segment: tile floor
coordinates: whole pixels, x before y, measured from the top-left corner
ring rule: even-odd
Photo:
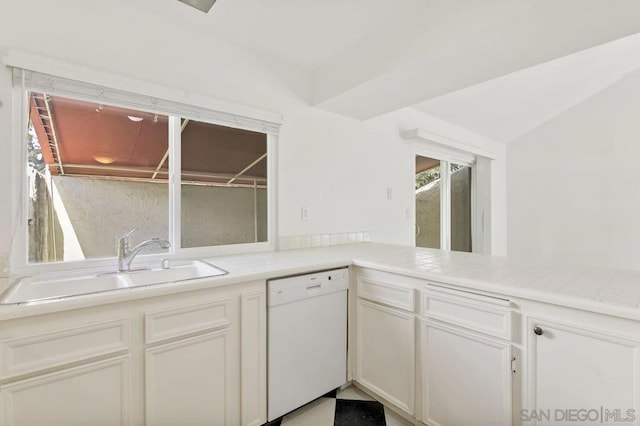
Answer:
[[[412,424],[396,414],[358,389],[352,386],[339,392],[332,392],[264,426],[385,426],[408,426]]]

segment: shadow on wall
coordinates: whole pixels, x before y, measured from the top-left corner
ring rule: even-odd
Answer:
[[[64,254],[63,235],[57,213],[52,207],[52,198],[46,184],[46,178],[36,172],[33,182],[33,197],[29,203],[28,222],[29,233],[28,250],[28,254],[30,262],[49,262],[60,261],[64,259]]]
[[[471,169],[467,166],[452,172],[451,179],[452,192],[451,197],[451,249],[455,251],[462,251],[471,252],[472,248],[471,233]],[[416,247],[440,248],[440,178],[416,191]]]

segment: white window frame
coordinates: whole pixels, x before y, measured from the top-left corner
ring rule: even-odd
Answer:
[[[169,192],[168,219],[169,239],[172,245],[168,253],[138,255],[138,262],[151,262],[166,258],[206,258],[214,256],[275,250],[277,239],[277,199],[278,177],[277,170],[278,148],[278,129],[282,120],[279,114],[241,106],[228,102],[203,98],[198,95],[181,93],[188,100],[195,98],[204,102],[187,104],[170,99],[174,96],[161,97],[168,94],[175,95],[173,89],[129,79],[124,86],[135,87],[142,86],[158,94],[150,98],[157,108],[143,108],[138,104],[115,101],[111,99],[104,101],[99,97],[70,95],[66,90],[56,90],[54,85],[46,90],[25,85],[24,78],[22,85],[14,84],[12,94],[12,170],[13,204],[12,221],[13,237],[11,247],[11,273],[17,275],[110,266],[118,266],[115,251],[113,257],[56,262],[28,263],[28,233],[27,216],[28,206],[26,165],[27,161],[26,137],[28,118],[28,91],[42,91],[48,94],[63,96],[85,101],[101,103],[169,116]],[[182,118],[224,126],[262,132],[267,135],[267,173],[268,179],[267,192],[268,208],[267,241],[263,242],[187,248],[181,248],[181,141],[180,122]],[[95,71],[95,75],[100,83],[77,82],[85,87],[95,86],[96,90],[110,90],[123,92],[122,77],[108,75]],[[4,62],[11,67],[24,69],[23,61],[5,57]],[[268,124],[263,132],[251,125],[255,122],[263,122]],[[146,95],[129,92],[131,96],[150,97],[148,90]],[[54,78],[69,79],[61,71]],[[175,114],[175,108],[184,108],[184,113]],[[39,62],[36,58],[37,66],[30,68],[39,73]],[[231,125],[227,117],[231,117],[236,125]],[[114,235],[114,246],[118,236]],[[217,115],[224,119],[215,119]],[[69,67],[63,64],[61,68]],[[168,105],[168,109],[161,106]]]
[[[450,164],[456,164],[471,168],[471,224],[472,252],[476,251],[475,240],[476,242],[476,230],[474,218],[476,214],[476,186],[475,167],[476,159],[475,155],[469,153],[459,152],[443,147],[439,147],[436,143],[427,141],[415,141],[413,152],[414,159],[413,163],[414,167],[413,174],[415,182],[416,171],[415,166],[415,157],[418,156],[431,158],[440,161],[440,250],[451,251],[451,175]],[[414,223],[416,212],[415,195],[414,197],[412,209],[414,216]],[[413,243],[414,247],[416,243],[416,235],[413,231]]]
[[[485,144],[472,138],[467,140],[457,140],[450,137],[420,128],[409,129],[399,133],[402,139],[413,144],[413,156],[411,160],[415,165],[415,156],[419,155],[451,161],[461,164],[473,163],[472,172],[472,253],[493,254],[493,214],[492,210],[493,202],[493,162],[497,157],[495,152],[479,147]],[[412,196],[413,218],[415,224],[415,196]],[[415,246],[415,230],[413,236],[413,246]],[[415,183],[415,167],[412,181]]]

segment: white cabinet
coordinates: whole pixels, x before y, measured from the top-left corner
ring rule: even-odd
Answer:
[[[579,324],[533,317],[529,317],[526,323],[526,337],[528,364],[528,378],[526,387],[528,396],[522,418],[526,424],[544,425],[581,424],[640,424],[640,336],[626,337],[620,333],[621,326],[611,330],[597,329],[608,319],[594,314],[591,321]],[[635,421],[631,422],[630,414],[634,415]]]
[[[234,417],[234,398],[229,397],[229,386],[231,363],[239,363],[239,357],[230,346],[230,330],[225,330],[206,334],[151,348],[146,350],[146,420],[148,425],[170,424],[205,425],[239,424],[238,419]]]
[[[256,281],[219,287],[24,318],[0,323],[0,426],[35,425],[182,425],[259,425],[266,422],[266,282]]]
[[[129,391],[130,379],[129,356],[122,356],[113,359],[92,363],[78,367],[65,369],[56,372],[14,382],[2,387],[0,394],[0,425],[27,425],[32,426],[63,425],[67,426],[104,425],[129,425]]]
[[[54,321],[42,320],[40,327],[30,327],[22,321],[16,321],[7,325],[15,336],[0,340],[0,380],[34,373],[52,368],[56,368],[94,358],[126,352],[130,346],[130,322],[128,318],[97,320],[89,315],[88,319],[93,323],[76,326],[77,322],[72,320]]]
[[[352,361],[355,383],[431,426],[616,424],[640,426],[640,322],[526,299],[512,299],[496,294],[490,294],[363,268],[357,268],[357,292],[351,303],[351,342],[356,344]],[[415,309],[414,296],[420,294],[419,311]],[[419,331],[415,332],[416,315]]]
[[[267,335],[266,294],[265,289],[243,294],[241,298],[240,311],[241,324],[240,338],[241,408],[243,426],[258,426],[264,424],[267,419]]]
[[[211,294],[215,299],[195,304],[182,302],[170,307],[163,306],[145,314],[145,340],[148,345],[145,351],[145,417],[147,425],[175,424],[204,425],[221,424],[239,424],[239,398],[231,398],[231,386],[237,386],[238,377],[234,372],[238,371],[240,360],[240,350],[235,340],[239,334],[236,317],[238,307],[229,293],[217,291]]]
[[[356,380],[360,383],[410,414],[413,414],[414,396],[415,330],[413,314],[406,313],[362,300],[358,300],[357,359]]]
[[[116,311],[108,315],[89,315],[83,313],[77,318],[68,318],[63,315],[39,316],[0,324],[0,426],[24,425],[75,425],[98,424],[126,425],[130,423],[131,392],[130,320]]]
[[[147,425],[185,424],[192,425],[260,425],[266,422],[266,286],[262,283],[255,283],[247,289],[242,288],[211,292],[208,302],[200,300],[197,304],[177,304],[171,308],[163,307],[145,314],[145,338],[147,345],[145,352],[145,416]]]
[[[422,406],[424,422],[434,426],[499,425],[511,425],[511,372],[509,367],[511,356],[510,343],[468,332],[456,327],[450,327],[443,324],[421,320]]]
[[[362,271],[358,276],[358,298],[356,304],[356,344],[355,379],[361,385],[410,414],[414,414],[415,384],[415,316],[413,312],[414,300],[414,291],[410,286],[394,285],[398,282],[402,282],[402,278],[373,271]]]
[[[420,345],[419,358],[421,374],[421,419],[426,423],[436,426],[456,426],[477,425],[506,426],[512,423],[512,362],[510,337],[511,323],[510,300],[430,286],[421,291],[422,299],[420,329]]]

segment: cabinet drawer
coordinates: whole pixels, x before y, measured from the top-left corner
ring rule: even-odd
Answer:
[[[112,321],[102,322],[80,327],[56,330],[52,330],[46,333],[24,337],[10,339],[0,342],[0,379],[38,371],[71,363],[124,351],[129,348],[130,328],[129,320],[124,319]]]
[[[415,306],[415,289],[424,286],[424,281],[418,280],[413,278],[370,269],[361,269],[358,273],[358,278],[357,282],[358,290],[358,297],[408,311],[414,312]]]
[[[414,289],[400,286],[376,279],[367,277],[360,276],[358,279],[358,296],[362,298],[366,299],[390,306],[413,312],[414,310]]]
[[[145,342],[149,344],[196,333],[218,329],[230,326],[231,322],[231,302],[228,298],[203,304],[192,305],[149,313],[145,314]]]
[[[511,310],[508,306],[510,301],[477,294],[453,291],[441,291],[431,288],[422,291],[422,313],[424,317],[436,319],[445,322],[455,324],[491,335],[509,340],[511,339]]]

